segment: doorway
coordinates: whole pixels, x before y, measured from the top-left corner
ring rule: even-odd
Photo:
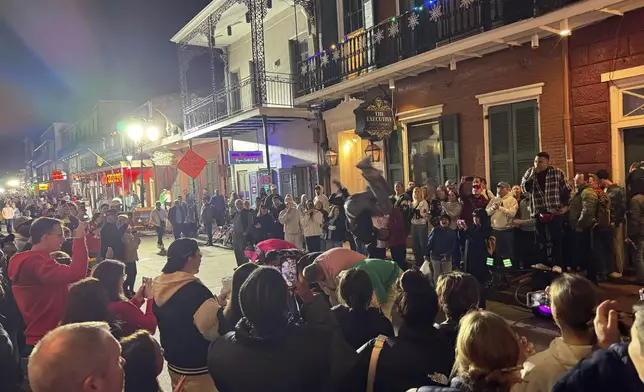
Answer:
[[[364,191],[366,188],[366,183],[359,170],[356,166],[359,161],[363,159],[365,150],[369,143],[368,141],[363,139],[356,135],[354,130],[340,132],[338,135],[338,141],[339,161],[338,163],[340,175],[340,181],[348,190],[352,194]]]
[[[644,160],[644,125],[643,127],[639,127],[624,129],[624,161],[625,169],[624,173],[629,173],[630,165],[634,162]]]
[[[246,170],[237,171],[237,192],[240,198],[249,199],[250,195],[250,189],[248,183],[248,176]]]

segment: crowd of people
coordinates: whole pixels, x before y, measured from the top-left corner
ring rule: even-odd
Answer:
[[[201,215],[193,220],[192,201],[176,200],[170,209],[158,202],[149,219],[158,229],[158,244],[167,258],[160,275],[136,285],[139,238],[127,216],[105,204],[88,221],[77,203],[62,200],[53,213],[13,225],[18,234],[0,237],[0,390],[128,392],[160,391],[158,379],[166,364],[174,391],[328,391],[515,392],[607,390],[644,391],[644,305],[636,304],[629,332],[613,301],[599,301],[595,284],[609,272],[620,272],[615,252],[609,246],[635,245],[639,278],[643,237],[641,233],[644,167],[634,166],[624,190],[610,182],[605,172],[576,174],[574,192],[561,171],[549,165],[547,154],[541,152],[519,186],[499,182],[494,196],[482,177],[466,177],[431,191],[425,186],[395,184],[390,200],[370,173],[371,190],[356,197],[337,182],[330,197],[318,186],[314,198],[302,197],[298,206],[290,195],[281,196],[274,187],[253,208],[241,198],[204,195]],[[493,266],[533,267],[560,273],[544,292],[561,335],[539,354],[499,315],[485,310],[484,285]],[[207,233],[231,220],[238,266],[215,294],[198,277],[203,255],[194,237],[200,223]],[[176,238],[165,251],[162,240],[168,219]],[[250,244],[257,244],[259,257],[250,263],[244,250]],[[408,236],[413,244],[413,264],[405,260]],[[614,241],[625,221],[628,226],[626,240]],[[261,246],[273,240],[283,244],[279,251]]]

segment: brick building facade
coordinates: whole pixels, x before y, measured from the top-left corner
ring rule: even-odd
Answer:
[[[482,94],[539,83],[544,83],[538,109],[541,149],[550,153],[554,164],[563,169],[565,165],[564,114],[563,61],[561,48],[557,39],[542,40],[539,49],[533,49],[527,44],[458,63],[457,70],[441,69],[398,81],[396,85],[395,101],[396,111],[400,113],[424,107],[444,104],[442,115],[459,114],[460,119],[459,132],[460,174],[465,175],[485,175],[486,155],[484,142],[485,122],[483,109],[476,96]]]
[[[644,8],[626,14],[622,17],[614,17],[574,32],[570,39],[570,73],[573,137],[574,161],[576,170],[594,172],[599,169],[610,169],[612,165],[611,152],[611,123],[609,83],[601,81],[601,75],[625,69],[644,65]]]

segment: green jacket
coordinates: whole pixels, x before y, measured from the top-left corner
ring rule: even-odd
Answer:
[[[569,221],[572,228],[577,229],[589,229],[593,227],[595,223],[595,219],[598,201],[598,196],[596,192],[587,185],[577,189],[570,202],[569,211]]]
[[[373,259],[365,259],[347,268],[346,270],[357,269],[355,268],[363,269],[369,276],[373,286],[377,298],[380,303],[384,303],[387,301],[390,288],[396,281],[402,271],[395,262],[389,260]]]

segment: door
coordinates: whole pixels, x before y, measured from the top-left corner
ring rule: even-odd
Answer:
[[[230,101],[231,101],[229,105],[231,113],[235,113],[241,110],[241,98],[240,89],[239,85],[240,79],[239,71],[230,72],[229,78],[230,86],[229,85],[230,91]]]
[[[249,198],[250,190],[248,182],[248,178],[247,171],[243,170],[245,171],[238,171],[237,174],[237,191],[240,197],[247,199]]]
[[[628,174],[630,166],[633,162],[638,162],[644,160],[644,127],[628,128],[624,130],[624,155],[625,173]]]

